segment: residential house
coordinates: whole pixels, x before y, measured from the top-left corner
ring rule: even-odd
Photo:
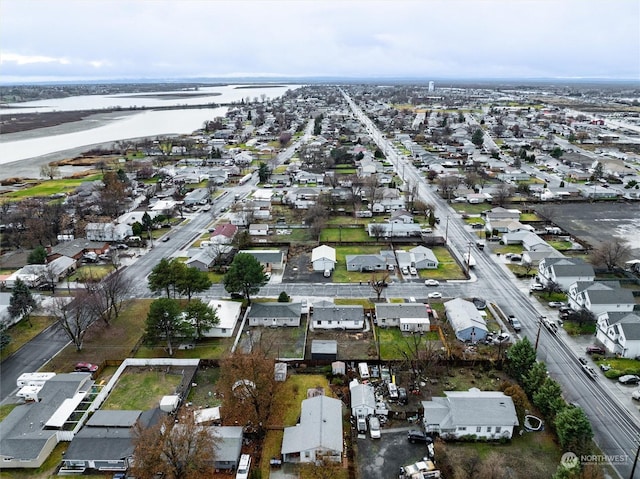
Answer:
[[[381,255],[367,254],[362,254],[360,255],[346,255],[345,258],[347,271],[371,272],[375,271],[386,270],[387,266],[385,258]]]
[[[267,224],[260,224],[254,223],[249,225],[249,234],[252,236],[267,236],[269,233],[269,225]]]
[[[391,223],[403,223],[407,224],[414,223],[414,219],[412,214],[405,210],[401,209],[392,212],[389,221]]]
[[[212,435],[216,437],[214,459],[214,468],[219,471],[226,471],[230,473],[237,469],[241,453],[243,442],[243,426],[209,426],[208,429]]]
[[[497,221],[509,223],[515,221],[519,221],[521,213],[518,209],[508,209],[501,207],[495,207],[486,213],[485,221],[487,229],[491,231],[495,228],[491,224]]]
[[[353,379],[349,384],[350,394],[350,399],[351,415],[355,418],[366,418],[375,413],[376,407],[375,391],[373,385],[359,383],[357,379]]]
[[[234,331],[241,314],[241,310],[242,304],[235,301],[227,301],[216,299],[214,299],[208,302],[208,307],[215,312],[219,322],[214,326],[209,329],[203,331],[202,334],[205,337],[231,337]]]
[[[74,436],[63,457],[61,468],[61,473],[72,474],[70,473],[85,474],[89,472],[125,472],[131,464],[133,455],[135,434],[133,428],[138,421],[142,427],[148,427],[157,423],[160,417],[160,409],[155,409],[144,412],[139,410],[99,410],[95,411],[84,427]]]
[[[313,329],[362,329],[364,326],[364,310],[362,305],[339,305],[326,301],[321,301],[313,305],[312,325]]]
[[[430,331],[430,319],[431,309],[428,304],[420,303],[378,303],[375,307],[377,325],[382,328],[391,327],[398,327],[405,332]]]
[[[411,257],[411,264],[408,266],[412,266],[418,269],[437,269],[439,265],[439,262],[432,250],[424,246],[420,245],[409,250]]]
[[[207,188],[196,188],[185,195],[183,201],[185,206],[204,205],[208,203],[211,195]]]
[[[597,317],[597,322],[596,337],[610,353],[626,358],[634,359],[640,357],[640,315],[633,312],[602,312]]]
[[[217,225],[213,232],[211,233],[210,240],[212,243],[219,244],[230,244],[233,240],[238,230],[237,226],[229,223],[225,223]]]
[[[199,271],[206,272],[210,271],[214,266],[217,259],[220,253],[212,248],[205,248],[200,250],[199,250],[185,262],[186,266],[198,269]]]
[[[628,289],[621,288],[620,283],[616,281],[606,282],[578,281],[569,287],[568,294],[569,306],[576,310],[585,309],[591,312],[595,315],[606,312],[632,312],[636,303],[635,303],[632,291]]]
[[[452,327],[457,338],[462,341],[469,341],[473,343],[482,340],[486,337],[488,330],[485,319],[473,303],[460,298],[456,298],[444,303],[446,315],[447,319]]]
[[[313,267],[313,271],[333,271],[337,263],[336,258],[336,252],[335,248],[325,245],[320,245],[312,250],[311,260]]]
[[[282,442],[281,453],[284,462],[301,463],[313,463],[321,459],[336,462],[342,462],[343,447],[342,404],[340,400],[321,395],[319,395],[302,401],[300,420],[296,426],[285,428]]]
[[[100,241],[113,242],[124,241],[129,236],[133,235],[132,227],[130,225],[122,223],[118,224],[109,222],[110,223],[88,223],[85,228],[86,238],[90,241]]]
[[[248,320],[249,326],[282,327],[283,326],[296,327],[300,326],[302,307],[301,303],[286,303],[274,302],[264,303],[253,302],[246,316]]]
[[[0,461],[2,469],[27,468],[33,469],[41,467],[60,440],[70,441],[73,436],[75,429],[81,427],[86,418],[86,414],[79,418],[70,419],[80,402],[89,400],[93,383],[90,373],[70,373],[68,374],[59,374],[46,381],[38,393],[38,400],[17,406],[2,421],[0,429]],[[67,426],[75,426],[70,431]]]
[[[244,253],[253,256],[264,268],[268,272],[273,270],[282,271],[284,268],[284,263],[285,255],[283,251],[274,249],[272,250],[259,250],[240,250],[239,253]]]
[[[490,440],[512,439],[514,429],[519,423],[512,398],[499,391],[481,391],[476,388],[472,388],[467,391],[444,391],[445,397],[434,397],[429,401],[422,401],[424,413],[423,420],[423,425],[426,432],[440,435],[444,438],[462,439],[469,438],[482,438]]]
[[[570,287],[573,283],[587,281],[593,281],[595,277],[595,273],[592,266],[581,259],[575,258],[561,257],[563,258],[546,258],[540,261],[538,269],[538,278],[541,283],[546,284],[552,281],[560,285],[563,291],[568,291]]]
[[[522,264],[530,264],[534,266],[538,266],[540,261],[546,258],[561,258],[565,256],[550,245],[545,243],[546,244],[541,244],[533,245],[528,247],[528,251],[523,251],[522,256]]]

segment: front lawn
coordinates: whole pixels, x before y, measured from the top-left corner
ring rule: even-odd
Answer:
[[[441,347],[440,339],[437,332],[429,332],[423,335],[417,334],[403,333],[398,327],[386,328],[382,328],[376,327],[376,334],[378,339],[380,350],[380,360],[402,360],[406,359],[405,354],[412,358],[417,351],[434,350]],[[429,344],[432,341],[437,341],[437,347]]]
[[[71,192],[83,183],[100,179],[102,175],[96,174],[95,175],[74,179],[66,178],[62,179],[46,180],[36,184],[34,186],[7,193],[4,197],[11,199],[19,200],[20,199],[35,197],[50,196],[55,194]]]
[[[320,242],[366,242],[372,240],[368,233],[364,228],[352,228],[325,228],[320,235]]]
[[[28,342],[45,329],[55,323],[51,317],[45,316],[34,316],[32,315],[29,321],[24,319],[9,328],[7,332],[11,339],[10,343],[1,351],[0,360],[3,360]]]

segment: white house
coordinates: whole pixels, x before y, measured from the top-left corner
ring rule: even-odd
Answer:
[[[568,298],[569,304],[573,309],[578,310],[583,308],[591,312],[595,315],[606,312],[630,312],[634,310],[635,302],[632,291],[628,289],[621,288],[619,282],[615,281],[608,282],[576,282],[569,287]]]
[[[419,237],[422,232],[421,225],[413,223],[409,224],[399,223],[368,223],[367,230],[370,237],[382,237],[386,238],[391,237]]]
[[[250,224],[249,227],[249,234],[252,236],[267,236],[269,231],[269,225],[267,224]]]
[[[481,391],[476,388],[472,388],[467,391],[445,391],[445,397],[434,397],[429,401],[421,401],[424,411],[423,424],[426,432],[438,434],[444,438],[464,439],[468,437],[483,438],[490,440],[511,439],[514,429],[519,423],[512,398],[499,391]]]
[[[558,284],[564,291],[568,291],[570,286],[576,282],[587,281],[593,281],[595,277],[595,273],[592,266],[581,259],[577,258],[572,258],[564,257],[562,258],[546,258],[540,261],[538,269],[538,278],[543,284],[547,284],[552,281]]]
[[[429,315],[431,312],[429,305],[421,303],[380,303],[375,305],[376,316],[376,320],[379,327],[398,327],[403,331],[409,332],[418,331],[430,331],[430,320]]]
[[[447,319],[451,325],[458,339],[462,341],[468,341],[475,342],[484,339],[488,333],[488,329],[485,320],[474,304],[460,298],[456,298],[444,303]]]
[[[106,241],[108,242],[123,241],[129,236],[133,235],[132,227],[130,225],[123,223],[118,224],[114,223],[88,223],[85,228],[86,238],[91,241]]]
[[[597,316],[597,324],[596,337],[610,353],[627,358],[635,358],[640,356],[640,315],[632,312],[604,312]]]
[[[339,305],[326,301],[322,301],[313,304],[312,325],[313,329],[338,329],[345,330],[362,329],[364,326],[364,309],[362,305]]]
[[[311,259],[313,266],[313,271],[319,271],[334,270],[336,265],[336,249],[326,245],[320,245],[312,250],[312,254]]]
[[[302,311],[302,307],[301,303],[287,303],[271,302],[267,303],[257,302],[253,302],[247,314],[249,326],[279,327],[284,326],[295,327],[299,327]]]
[[[349,383],[350,397],[351,415],[356,418],[363,417],[365,418],[375,413],[376,406],[375,391],[372,385],[359,383],[356,378]]]
[[[342,401],[322,395],[319,395],[302,401],[300,421],[296,426],[285,428],[282,442],[281,453],[284,462],[303,463],[313,463],[321,458],[333,462],[341,462],[343,450]]]
[[[228,301],[213,299],[208,303],[208,307],[216,312],[219,322],[216,326],[202,332],[203,337],[230,337],[232,336],[241,313],[242,304],[235,301]]]

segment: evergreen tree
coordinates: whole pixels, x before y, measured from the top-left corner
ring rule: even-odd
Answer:
[[[196,330],[195,326],[183,318],[180,306],[176,300],[169,298],[161,298],[152,302],[147,317],[146,324],[145,337],[150,344],[155,344],[161,341],[166,341],[168,352],[171,357],[173,354],[173,345],[176,340],[183,339],[190,339],[194,338],[196,334]]]
[[[593,432],[589,420],[582,409],[578,407],[565,407],[557,414],[554,422],[559,441],[564,451],[571,451],[579,456],[590,452],[591,441],[593,436]]]
[[[21,318],[26,318],[30,325],[30,312],[38,305],[32,294],[27,284],[19,278],[17,278],[14,284],[8,310],[9,315],[14,318],[20,317]]]
[[[479,128],[474,131],[474,132],[471,140],[474,145],[479,148],[483,145],[484,141],[484,135],[483,130]]]
[[[263,267],[253,256],[247,253],[237,253],[228,271],[223,278],[223,283],[227,292],[241,292],[250,304],[250,296],[257,293],[261,287],[267,283],[268,279],[265,274]]]
[[[506,354],[507,362],[506,367],[508,374],[519,382],[522,382],[523,378],[532,367],[536,361],[536,352],[532,345],[527,337],[524,337],[523,339],[517,342],[507,350]]]
[[[215,326],[219,323],[219,319],[216,310],[211,308],[199,299],[194,300],[189,302],[184,310],[186,316],[185,319],[191,323],[195,328],[195,334],[197,338],[202,338],[203,333]]]
[[[46,249],[41,245],[39,245],[30,253],[27,259],[28,264],[46,264],[47,253]]]

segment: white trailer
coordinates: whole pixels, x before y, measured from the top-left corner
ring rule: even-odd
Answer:
[[[368,365],[366,362],[362,362],[358,364],[359,376],[360,374],[361,379],[369,379],[370,375]]]
[[[27,386],[42,386],[46,381],[50,379],[56,375],[56,373],[50,372],[42,372],[40,373],[37,372],[33,373],[22,373],[17,380],[17,387],[20,388]]]
[[[38,394],[42,387],[43,386],[24,386],[17,392],[17,397],[24,399],[26,401],[31,401],[38,402]]]

